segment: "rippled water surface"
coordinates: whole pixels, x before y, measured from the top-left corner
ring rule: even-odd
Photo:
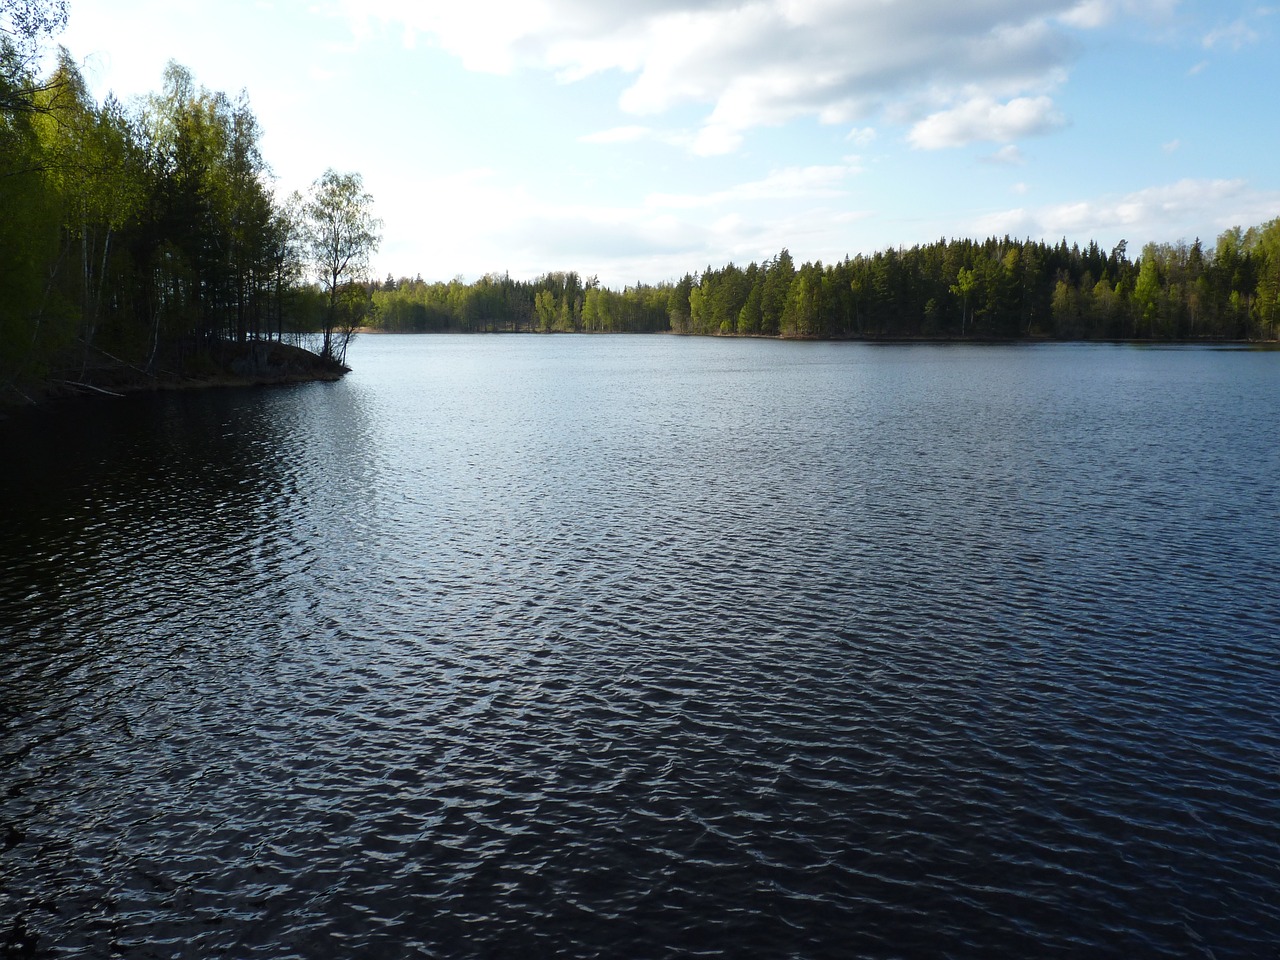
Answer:
[[[0,954],[12,957],[692,957],[1278,957],[1280,912],[1280,353],[1114,347],[877,346],[679,339],[673,337],[365,337],[352,348],[353,373],[342,383],[85,402],[46,417],[0,423]]]

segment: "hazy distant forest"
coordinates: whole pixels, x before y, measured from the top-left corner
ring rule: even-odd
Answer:
[[[68,19],[66,0],[0,0],[0,393],[20,393],[24,384],[60,377],[91,379],[91,370],[115,363],[153,376],[164,368],[190,370],[211,346],[315,333],[318,352],[340,362],[349,333],[361,325],[392,331],[642,332],[828,338],[1276,339],[1280,316],[1280,220],[1224,233],[1209,250],[1200,243],[1149,244],[1132,260],[1123,242],[1112,250],[1014,239],[950,240],[845,259],[796,265],[786,249],[762,263],[707,268],[674,281],[611,290],[574,272],[553,272],[529,281],[492,273],[473,283],[371,278],[369,263],[379,228],[358,174],[325,173],[306,196],[277,197],[248,99],[204,90],[182,66],[170,64],[159,93],[132,103],[94,102],[71,55],[61,50],[50,73],[39,74],[43,52]]]
[[[1016,239],[950,240],[847,258],[835,264],[795,263],[786,249],[763,263],[707,269],[674,282],[610,290],[575,273],[550,273],[528,282],[493,273],[470,285],[459,279],[445,283],[387,277],[372,294],[375,326],[390,331],[671,331],[687,334],[841,338],[1275,339],[1280,321],[1280,222],[1279,218],[1263,226],[1224,232],[1210,251],[1202,243],[1148,244],[1137,259],[1129,259],[1124,241],[1108,252],[1091,242],[1087,248]]]

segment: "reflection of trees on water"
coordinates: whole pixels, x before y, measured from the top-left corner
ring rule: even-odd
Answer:
[[[31,730],[33,718],[45,714],[64,725],[59,703],[117,710],[135,731],[146,708],[139,690],[160,683],[170,669],[209,684],[241,683],[270,669],[281,644],[292,644],[333,620],[323,599],[340,567],[374,537],[352,526],[362,492],[372,486],[369,421],[359,392],[339,382],[268,390],[216,390],[140,396],[117,401],[85,402],[0,423],[0,443],[20,454],[0,477],[0,497],[11,507],[0,513],[0,759],[24,744],[3,742],[3,731]],[[103,701],[94,691],[115,691]]]
[[[288,529],[281,517],[306,515],[315,492],[331,504],[324,470],[331,461],[337,469],[339,486],[347,473],[342,450],[361,441],[360,417],[345,391],[314,385],[270,391],[200,391],[77,404],[50,416],[14,419],[2,430],[6,446],[22,452],[15,467],[0,479],[0,490],[12,507],[0,522],[0,558],[6,571],[2,588],[11,605],[43,614],[22,627],[37,632],[66,615],[66,629],[84,636],[133,604],[189,603],[193,595],[227,596],[243,589],[280,557],[298,553],[284,539]]]

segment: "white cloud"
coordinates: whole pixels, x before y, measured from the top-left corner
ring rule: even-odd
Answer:
[[[582,135],[577,138],[580,143],[603,145],[617,145],[638,143],[648,141],[660,143],[675,147],[689,148],[695,137],[687,131],[658,129],[642,125],[624,125]]]
[[[1084,0],[1076,6],[1066,12],[1059,17],[1060,21],[1070,26],[1082,29],[1096,29],[1105,25],[1110,22],[1114,14],[1114,6],[1106,0]]]
[[[518,50],[521,40],[548,28],[551,5],[534,1],[521,3],[485,2],[419,4],[411,0],[338,0],[357,35],[366,34],[373,23],[399,23],[404,30],[407,40],[416,46],[417,34],[424,34],[447,51],[459,57],[469,70],[498,73],[510,72],[519,61]],[[486,43],[472,42],[477,37],[486,37]]]
[[[707,194],[678,194],[654,193],[647,198],[646,205],[651,208],[680,209],[720,206],[734,203],[840,197],[845,193],[843,186],[848,177],[863,172],[856,157],[849,157],[845,165],[829,165],[786,168],[772,172],[765,178]]]
[[[1258,224],[1273,218],[1280,207],[1280,191],[1261,191],[1240,179],[1199,180],[1185,179],[1174,183],[1152,187],[1121,196],[1109,196],[1047,206],[1034,210],[1019,207],[980,218],[973,226],[980,236],[1009,235],[1053,238],[1065,236],[1082,240],[1095,239],[1112,243],[1126,237],[1133,244],[1199,236],[1208,239],[1235,224]]]
[[[960,146],[979,141],[1007,142],[1027,136],[1041,134],[1065,125],[1065,119],[1055,108],[1052,100],[1047,95],[1033,98],[1016,98],[1006,103],[1000,103],[988,97],[975,98],[955,108],[931,114],[913,127],[908,138],[913,146],[920,149],[937,149]]]
[[[977,220],[974,227],[977,236],[1033,236],[1037,231],[1033,217],[1023,208],[1016,208],[985,215]]]
[[[875,129],[871,127],[866,127],[860,128],[854,127],[846,136],[845,140],[859,146],[864,146],[868,145],[876,139],[877,133]]]
[[[990,156],[983,158],[985,162],[1002,165],[1016,166],[1025,164],[1026,160],[1021,150],[1015,145],[1010,144],[1003,147]]]
[[[1243,19],[1239,19],[1230,24],[1215,29],[1203,38],[1203,46],[1207,49],[1212,49],[1227,45],[1234,50],[1239,50],[1248,45],[1257,42],[1260,38],[1259,33],[1255,30]]]
[[[579,142],[602,144],[632,143],[648,139],[653,133],[650,127],[631,125],[627,126],[616,127],[579,137]]]
[[[460,5],[398,0],[339,0],[354,23],[396,24],[457,56],[470,69],[505,73],[521,68],[549,71],[566,83],[614,70],[630,78],[619,99],[620,109],[639,116],[662,114],[684,104],[707,108],[699,133],[689,142],[696,153],[715,154],[737,150],[750,130],[807,117],[826,124],[854,124],[897,108],[912,123],[929,111],[959,103],[1002,103],[972,135],[1004,137],[1048,130],[1061,123],[1041,106],[1044,91],[1060,82],[1078,52],[1073,28],[1099,26],[1116,17],[1165,8],[1175,0],[985,0],[974,5],[949,0],[654,0],[641,4],[603,4],[595,0],[472,0]],[[932,129],[963,119],[963,106],[926,121],[917,136],[923,141],[964,137],[958,131],[931,133]],[[1019,116],[1029,107],[1035,117]]]
[[[393,208],[378,211],[385,218],[384,235],[409,239],[384,244],[378,255],[379,271],[410,275],[427,263],[436,279],[460,274],[472,281],[485,271],[509,271],[516,277],[531,277],[545,270],[547,264],[599,274],[605,282],[619,284],[654,277],[648,272],[633,272],[656,258],[682,259],[686,267],[704,255],[701,243],[708,229],[694,220],[673,216],[671,212],[640,207],[557,202],[536,197],[524,185],[504,183],[498,171],[481,168],[423,181],[411,173],[369,185],[378,193],[399,198]],[[422,231],[423,223],[448,224],[448,229]]]
[[[1108,25],[1120,16],[1129,16],[1158,21],[1167,19],[1175,10],[1181,0],[1082,0],[1057,18],[1063,23],[1081,29],[1096,29]]]
[[[700,156],[712,156],[725,154],[733,152],[742,143],[743,137],[741,132],[725,124],[709,123],[703,127],[696,137],[693,144],[693,152]]]
[[[704,195],[656,193],[633,205],[610,205],[539,198],[523,186],[504,183],[499,172],[485,167],[424,181],[408,170],[399,177],[368,184],[375,194],[398,197],[395,206],[377,211],[385,219],[384,234],[389,238],[413,238],[385,242],[378,256],[378,274],[411,275],[428,263],[432,277],[439,279],[460,274],[471,281],[486,271],[509,271],[514,277],[534,277],[553,264],[556,269],[574,269],[614,287],[677,277],[702,265],[762,260],[788,245],[798,257],[834,259],[850,251],[849,225],[868,215],[837,201],[847,197],[847,181],[861,170],[853,156],[845,164],[780,168],[761,178]],[[422,231],[423,223],[448,224],[448,229]]]
[[[1181,141],[1178,139],[1174,139],[1163,144],[1162,145],[1162,150],[1167,154],[1171,154],[1177,152],[1181,146]]]

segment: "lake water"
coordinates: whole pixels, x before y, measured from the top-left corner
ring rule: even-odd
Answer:
[[[1276,958],[1280,922],[1280,352],[1104,346],[891,346],[645,337],[379,337],[357,340],[344,382],[255,391],[209,391],[76,404],[42,418],[0,422],[0,953],[8,957],[1133,957]]]

